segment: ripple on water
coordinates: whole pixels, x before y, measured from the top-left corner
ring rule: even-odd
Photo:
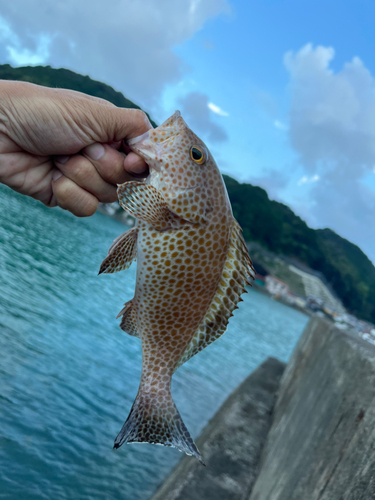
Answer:
[[[134,290],[135,267],[115,275],[96,276],[100,263],[105,256],[112,240],[124,231],[124,226],[99,214],[89,219],[78,219],[59,209],[48,209],[33,200],[18,195],[0,185],[0,482],[2,497],[27,500],[38,499],[147,499],[181,455],[177,450],[149,445],[131,445],[112,451],[113,441],[127,416],[137,392],[141,369],[141,353],[139,340],[126,335],[119,329],[115,318],[123,303],[131,298]],[[197,435],[233,389],[269,355],[286,361],[309,318],[251,290],[232,319],[227,333],[217,342],[191,360],[176,373],[173,382],[173,391],[177,406],[193,436]]]

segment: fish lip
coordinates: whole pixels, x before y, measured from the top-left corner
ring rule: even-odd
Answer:
[[[153,170],[160,172],[159,164],[156,167],[150,163],[154,160],[159,160],[159,157],[161,157],[160,145],[149,142],[150,133],[149,135],[150,130],[141,135],[127,140],[126,143],[134,153],[141,157],[147,164],[150,171]]]
[[[126,141],[127,145],[131,146],[137,143],[147,139],[149,138],[149,131],[148,131],[143,134],[139,136],[129,139]]]
[[[134,153],[141,157],[148,165],[150,170],[154,170],[161,173],[162,167],[162,160],[166,153],[166,145],[168,148],[168,144],[170,140],[169,138],[162,142],[155,143],[149,140],[150,136],[149,131],[137,137],[128,140],[127,144],[131,149]]]

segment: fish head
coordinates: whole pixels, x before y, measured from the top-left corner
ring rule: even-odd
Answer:
[[[128,141],[129,148],[144,159],[148,165],[150,173],[146,182],[154,186],[162,195],[167,202],[171,211],[183,219],[195,223],[200,223],[204,222],[213,205],[213,197],[218,197],[219,191],[226,193],[220,172],[212,156],[203,141],[190,129],[181,116],[180,112],[176,111],[173,115],[157,128],[150,130],[141,136]]]

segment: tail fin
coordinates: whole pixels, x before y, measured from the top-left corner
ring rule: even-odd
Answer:
[[[152,394],[140,391],[134,402],[129,415],[120,432],[115,440],[114,448],[119,448],[123,443],[145,442],[167,446],[174,447],[190,456],[194,456],[204,465],[203,460],[184,423],[175,405],[170,392],[167,396],[163,395],[163,400],[161,403],[157,393]]]

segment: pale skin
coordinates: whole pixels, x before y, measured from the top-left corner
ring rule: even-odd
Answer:
[[[123,142],[144,133],[152,127],[146,115],[140,110],[118,108],[107,101],[70,90],[48,88],[24,82],[0,81],[0,182],[21,193],[32,197],[51,207],[59,206],[80,217],[94,215],[100,201],[106,203],[117,201],[116,189],[118,184],[137,179],[147,172],[147,166],[142,158],[131,152],[126,155],[126,147]]]

